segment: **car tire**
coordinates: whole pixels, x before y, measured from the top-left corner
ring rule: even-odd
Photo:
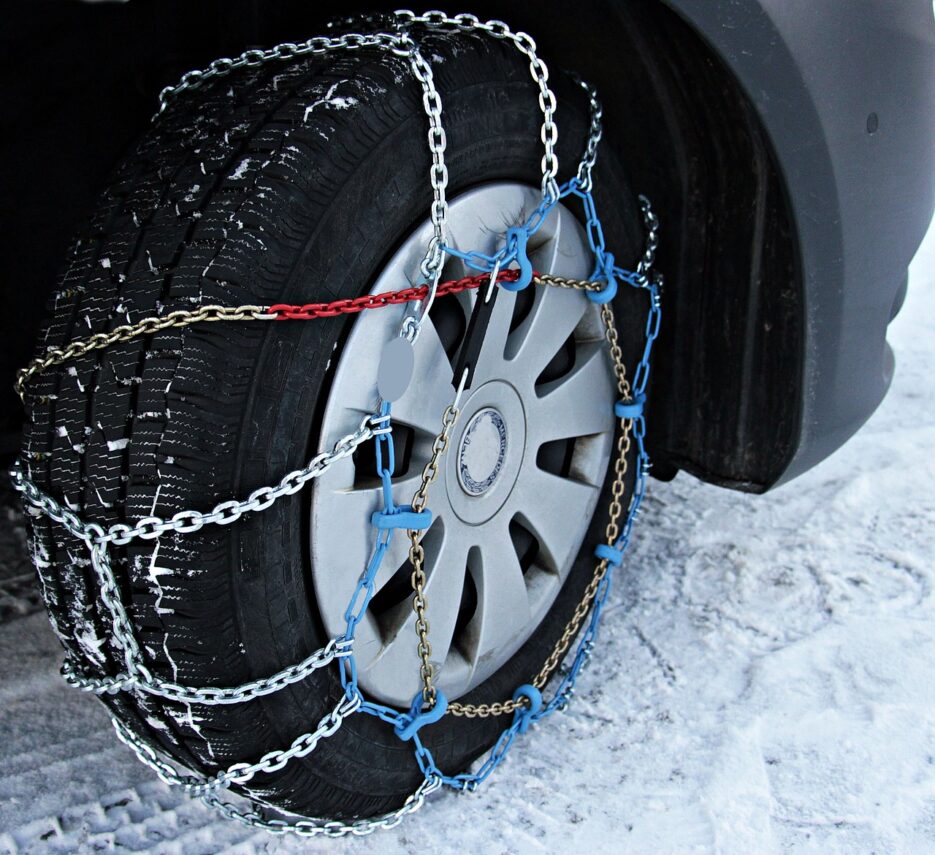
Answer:
[[[248,69],[176,97],[117,168],[89,223],[73,245],[40,342],[42,350],[150,316],[209,303],[229,305],[326,301],[364,294],[389,253],[427,214],[429,157],[420,94],[404,58],[363,50]],[[91,353],[41,374],[29,385],[24,455],[30,478],[86,518],[106,526],[242,497],[302,465],[317,450],[322,406],[353,317],[302,323],[217,323],[167,330]],[[155,675],[185,684],[226,686],[265,676],[302,659],[327,641],[308,574],[308,489],[238,523],[112,549],[114,571],[146,661]],[[509,179],[538,187],[540,151],[537,91],[521,58],[501,43],[467,34],[424,36],[443,101],[452,197],[484,182]],[[342,692],[336,668],[327,668],[270,696],[231,706],[180,704],[132,691],[102,698],[112,713],[140,738],[192,769],[209,774],[288,745],[332,708]],[[398,807],[422,778],[410,749],[379,719],[356,714],[310,756],[253,779],[243,791],[264,803],[305,815],[346,818],[371,816]],[[30,519],[32,547],[52,623],[67,651],[89,672],[116,674],[122,665],[83,545],[43,517]],[[594,569],[593,549],[603,529],[609,492],[606,484],[577,561],[545,619],[515,656],[462,701],[503,700],[536,673],[565,626]],[[638,257],[641,233],[638,210],[620,164],[606,145],[599,166],[596,193],[609,239],[622,260]],[[426,742],[445,773],[459,773],[492,744],[510,718],[448,718],[425,731]],[[586,98],[570,81],[559,79],[560,157],[567,177],[584,147],[588,123]],[[621,332],[631,355],[639,350],[641,316],[620,295]]]

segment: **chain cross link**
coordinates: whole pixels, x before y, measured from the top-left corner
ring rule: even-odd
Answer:
[[[155,539],[167,532],[190,533],[210,524],[227,525],[244,514],[266,509],[281,497],[298,492],[306,482],[325,473],[337,462],[353,454],[354,450],[374,435],[373,416],[366,416],[356,431],[338,440],[331,451],[317,456],[301,469],[288,473],[276,486],[257,489],[246,500],[222,502],[209,512],[183,511],[166,520],[156,517],[145,518],[133,526],[118,523],[106,530],[98,524],[84,522],[73,512],[40,490],[24,473],[20,464],[16,464],[10,474],[15,489],[22,494],[25,502],[61,525],[72,535],[86,544],[100,591],[100,599],[111,617],[112,641],[122,654],[126,670],[116,676],[94,677],[85,675],[74,662],[66,662],[62,673],[71,686],[96,694],[108,694],[132,688],[178,702],[220,705],[245,702],[277,691],[298,682],[338,658],[351,656],[352,644],[337,638],[303,660],[268,677],[233,687],[189,687],[155,677],[145,664],[131,623],[122,602],[107,550],[109,544],[126,544],[135,539]]]
[[[418,15],[409,10],[397,10],[395,16],[405,24],[420,24],[429,28],[452,28],[464,32],[484,32],[496,39],[511,43],[528,59],[530,75],[539,88],[539,106],[543,116],[540,136],[544,149],[541,165],[542,178],[541,187],[543,202],[557,201],[560,193],[556,178],[559,165],[555,149],[558,137],[558,129],[554,118],[557,107],[556,98],[549,85],[549,70],[537,53],[537,46],[533,38],[525,32],[514,32],[505,22],[498,20],[481,21],[477,16],[465,13],[450,16],[443,12],[435,10]]]

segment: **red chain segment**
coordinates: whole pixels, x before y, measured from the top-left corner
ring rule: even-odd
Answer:
[[[364,295],[356,298],[342,299],[326,303],[315,303],[302,305],[276,304],[269,307],[265,312],[275,316],[277,320],[308,320],[357,313],[367,309],[373,309],[425,299],[428,293],[428,284],[395,291]],[[482,273],[477,275],[439,283],[436,296],[443,296],[477,288],[489,282],[490,274]],[[513,282],[520,276],[520,270],[503,270],[497,276],[497,282]]]

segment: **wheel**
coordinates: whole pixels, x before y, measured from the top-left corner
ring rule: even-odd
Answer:
[[[404,59],[364,50],[320,60],[300,60],[237,74],[174,101],[119,167],[70,257],[41,344],[50,347],[158,313],[210,303],[229,305],[324,301],[406,286],[426,245],[429,159],[420,96]],[[596,309],[577,292],[533,288],[499,296],[476,376],[429,503],[437,518],[426,536],[430,633],[442,687],[450,698],[473,704],[506,699],[540,669],[590,578],[608,499],[606,474],[613,441],[613,382]],[[103,525],[213,505],[273,482],[331,444],[374,406],[377,357],[403,312],[399,307],[315,322],[202,324],[112,346],[38,376],[30,388],[24,454],[30,478],[84,516]],[[300,660],[343,629],[343,612],[374,540],[368,518],[379,502],[371,449],[364,448],[307,490],[237,522],[111,550],[122,596],[152,673],[188,685],[232,685],[268,675]],[[451,180],[451,235],[458,246],[490,251],[505,227],[522,221],[537,202],[539,151],[537,96],[524,63],[499,42],[440,33],[423,39],[442,94]],[[113,713],[134,733],[191,768],[210,774],[287,745],[332,708],[342,692],[335,667],[271,695],[230,707],[172,703],[131,691],[104,698]],[[397,807],[422,778],[409,747],[378,719],[356,714],[310,756],[253,779],[245,790],[257,800],[297,813],[343,818],[373,815]],[[395,407],[398,501],[408,502],[452,392],[452,363],[474,296],[440,297],[416,345],[416,378]],[[83,548],[45,518],[32,517],[32,543],[50,617],[66,649],[90,672],[117,674],[120,662]],[[357,644],[363,691],[384,703],[406,708],[419,685],[404,536],[396,537]],[[509,719],[447,717],[423,733],[442,770],[457,773],[492,744]],[[561,208],[536,237],[532,257],[539,269],[575,276],[588,275],[587,243],[575,213]],[[622,171],[606,150],[597,173],[607,230],[621,259],[638,256],[640,222]],[[562,160],[569,175],[584,145],[588,108],[576,87],[560,82]],[[639,348],[640,317],[620,296],[624,340]],[[465,272],[450,262],[445,279]]]

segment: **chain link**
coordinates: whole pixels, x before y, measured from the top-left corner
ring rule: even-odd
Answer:
[[[577,74],[571,74],[572,78],[584,91],[588,97],[590,110],[590,128],[585,152],[580,162],[576,175],[579,189],[583,192],[587,193],[591,191],[593,186],[592,173],[596,162],[599,144],[603,134],[602,123],[603,109],[595,88]]]
[[[647,235],[644,253],[638,262],[636,272],[640,275],[645,277],[649,275],[655,262],[655,256],[658,245],[658,235],[659,219],[652,209],[649,199],[641,194],[638,198],[645,226],[647,230]]]
[[[436,699],[436,691],[433,684],[434,668],[431,662],[431,645],[428,637],[429,625],[426,617],[427,601],[424,591],[427,579],[424,569],[424,552],[421,542],[421,531],[408,530],[410,540],[409,559],[412,566],[411,582],[414,593],[412,603],[416,618],[415,627],[419,640],[417,649],[420,660],[420,675],[423,682],[422,694],[424,703],[430,708],[434,706]],[[457,405],[460,389],[455,403],[446,408],[443,418],[443,428],[434,440],[431,457],[422,471],[421,483],[414,496],[411,504],[413,511],[420,512],[426,508],[429,487],[438,477],[440,459],[447,449],[451,433],[461,412]]]
[[[423,90],[423,107],[429,121],[428,144],[432,159],[429,175],[433,198],[430,215],[433,233],[420,266],[421,274],[432,283],[427,299],[423,303],[421,318],[425,317],[430,309],[435,296],[444,258],[442,247],[444,242],[444,228],[448,214],[448,204],[446,196],[448,172],[444,157],[447,145],[447,139],[442,123],[442,106],[441,97],[435,85],[433,71],[411,40],[412,50],[410,61],[413,73]]]
[[[589,280],[572,278],[543,273],[537,273],[532,281],[536,284],[541,284],[566,289],[579,290],[591,292],[600,292],[605,288],[605,283]]]
[[[165,760],[148,744],[138,738],[119,720],[112,719],[115,729],[120,740],[130,747],[141,761],[155,771],[162,781],[170,785],[179,787],[191,795],[200,796],[236,785],[244,785],[260,773],[273,773],[282,769],[293,759],[304,757],[313,752],[320,742],[336,733],[346,717],[355,713],[361,705],[360,694],[349,698],[342,694],[336,706],[322,718],[314,731],[302,734],[293,741],[288,748],[269,752],[254,763],[239,762],[210,777],[200,777],[181,773]]]
[[[132,324],[120,326],[109,332],[96,334],[70,343],[64,348],[54,348],[33,360],[17,373],[15,389],[21,400],[25,398],[25,387],[30,379],[52,367],[80,357],[87,353],[172,328],[178,329],[202,322],[235,321],[308,320],[327,318],[411,302],[423,301],[429,293],[429,285],[321,303],[313,303],[301,305],[277,304],[270,306],[244,305],[233,307],[207,305],[195,310],[176,310],[160,316],[150,316]],[[439,283],[437,290],[437,296],[445,296],[476,288],[488,282],[489,278],[485,273]],[[513,281],[520,275],[518,270],[504,270],[497,276],[499,282]]]
[[[343,696],[333,710],[323,718],[314,732],[302,735],[293,742],[289,749],[269,753],[254,764],[236,764],[208,779],[180,773],[146,742],[140,739],[117,719],[111,718],[118,738],[167,785],[178,787],[192,796],[196,796],[228,818],[249,826],[278,834],[291,833],[306,837],[321,836],[329,837],[364,836],[377,830],[394,828],[407,815],[421,809],[426,797],[440,788],[443,783],[437,775],[427,777],[398,810],[380,816],[348,823],[330,820],[299,819],[295,821],[268,818],[256,811],[241,811],[231,804],[220,799],[219,792],[234,784],[246,783],[259,772],[275,772],[295,757],[303,757],[312,752],[322,739],[328,738],[339,729],[344,718],[356,712],[360,704],[359,694],[354,700]]]
[[[558,129],[554,119],[557,103],[555,96],[548,83],[549,73],[546,64],[538,57],[536,43],[532,37],[521,31],[513,32],[507,24],[499,20],[482,21],[475,15],[464,13],[451,16],[439,11],[431,11],[418,16],[409,10],[399,10],[394,14],[405,24],[420,24],[429,28],[454,28],[462,32],[483,32],[496,39],[512,43],[528,60],[530,75],[539,88],[539,106],[543,116],[540,136],[544,149],[541,165],[542,178],[541,189],[544,201],[557,201],[560,194],[556,178],[559,164],[555,149],[558,137]]]
[[[193,311],[176,310],[162,316],[147,317],[132,325],[122,325],[108,332],[97,333],[87,338],[75,341],[61,349],[53,348],[18,372],[14,388],[20,398],[24,397],[25,386],[31,377],[53,366],[81,356],[90,351],[109,347],[143,335],[150,335],[169,328],[182,328],[195,323],[206,322],[255,320],[274,320],[262,306],[245,305],[233,308],[214,305],[207,305]]]
[[[349,656],[353,647],[346,640],[332,639],[322,648],[317,650],[305,659],[267,678],[248,682],[235,687],[191,687],[164,680],[144,679],[125,672],[111,677],[94,677],[83,672],[75,662],[68,660],[62,665],[62,676],[69,685],[84,692],[100,695],[135,689],[173,701],[189,704],[221,705],[238,704],[259,697],[275,693],[288,686],[306,679],[313,672],[327,666],[337,659]]]
[[[386,33],[362,34],[351,33],[335,37],[314,37],[300,44],[285,42],[265,50],[251,49],[234,58],[219,58],[211,62],[205,69],[186,72],[177,84],[165,87],[158,96],[159,106],[157,116],[164,112],[173,99],[184,93],[195,90],[216,79],[227,76],[241,68],[258,67],[272,61],[286,61],[305,56],[314,55],[323,56],[332,52],[365,48],[376,48],[404,56],[409,53],[399,35]]]
[[[378,830],[388,830],[394,828],[407,816],[422,808],[427,797],[443,786],[439,775],[428,775],[398,810],[377,817],[345,823],[331,820],[298,819],[292,820],[267,818],[257,811],[243,811],[222,800],[215,793],[202,797],[205,803],[221,812],[224,816],[252,828],[279,835],[290,833],[302,837],[316,837],[341,838],[347,836],[366,836]]]

